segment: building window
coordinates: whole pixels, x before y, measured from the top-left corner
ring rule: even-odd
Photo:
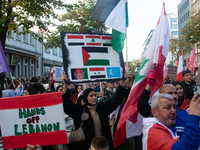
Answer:
[[[28,75],[28,59],[26,58],[24,58],[24,76],[27,77]]]
[[[171,29],[178,29],[178,25],[173,25],[172,24]]]
[[[23,35],[23,42],[28,43],[28,34],[24,34],[26,35]]]
[[[59,57],[62,57],[62,51],[63,50],[59,49]]]
[[[30,77],[31,79],[34,75],[34,60],[32,59],[30,59]]]
[[[52,50],[53,51],[53,55],[57,55],[57,48],[54,47]]]
[[[178,34],[178,32],[174,31],[172,32],[171,33],[172,36],[177,36]]]
[[[45,52],[50,54],[50,49],[45,49]]]
[[[34,45],[34,40],[32,35],[30,35],[30,44]]]
[[[16,34],[16,39],[21,41],[21,35],[20,34]],[[21,28],[19,27],[16,29],[20,32],[21,32]]]
[[[177,23],[177,19],[171,19],[172,24],[173,23]]]
[[[14,31],[12,29],[11,33],[10,38],[14,39],[15,35]]]

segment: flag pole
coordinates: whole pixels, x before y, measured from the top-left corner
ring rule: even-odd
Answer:
[[[129,72],[128,65],[128,47],[127,42],[128,44],[127,39],[127,27],[126,30],[126,60],[127,68],[127,72]]]

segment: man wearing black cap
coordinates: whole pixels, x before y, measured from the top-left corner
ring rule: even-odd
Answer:
[[[192,79],[191,71],[189,70],[184,70],[182,73],[183,79],[182,83],[183,85],[184,93],[187,98],[191,100],[194,95],[193,87],[191,86],[193,86],[197,83],[193,80]]]

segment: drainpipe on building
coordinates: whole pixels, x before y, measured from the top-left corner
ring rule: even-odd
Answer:
[[[42,51],[41,64],[41,75],[44,75],[43,68],[44,64],[43,63],[43,47],[44,45],[42,43]]]

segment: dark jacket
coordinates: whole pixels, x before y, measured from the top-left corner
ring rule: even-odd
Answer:
[[[193,86],[197,83],[193,80],[192,79],[190,85],[186,84],[185,80],[182,81],[184,93],[186,97],[190,100],[191,100],[194,95]]]
[[[89,114],[89,119],[83,122],[83,127],[84,133],[86,138],[84,142],[75,144],[72,146],[74,146],[73,150],[88,150],[90,146],[92,140],[95,136],[95,129],[93,120],[90,112],[87,106],[83,106],[72,103],[72,102],[70,99],[68,92],[66,92],[63,96],[63,101],[64,109],[65,113],[74,119],[75,127],[76,131],[79,128],[82,121],[81,119],[81,115],[83,112],[83,107],[85,108],[85,112]],[[120,86],[119,86],[115,95],[110,100],[105,102],[106,103],[97,103],[96,112],[98,113],[101,124],[101,126],[102,136],[106,137],[108,139],[109,143],[110,149],[113,149],[113,145],[110,128],[108,116],[111,113],[116,109],[123,100],[128,91]]]

